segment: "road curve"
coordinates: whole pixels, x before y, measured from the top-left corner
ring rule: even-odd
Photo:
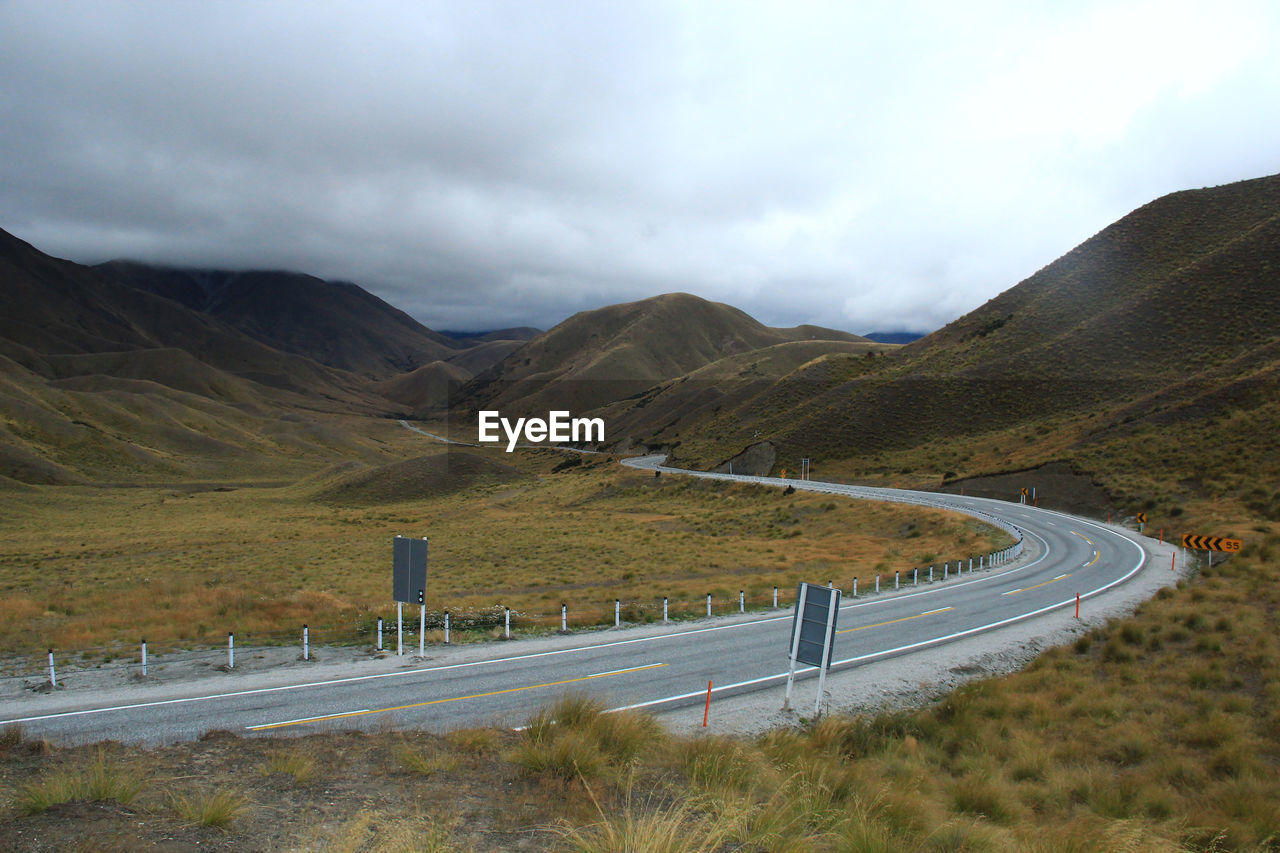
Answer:
[[[447,650],[438,664],[405,657],[366,674],[337,673],[325,678],[323,669],[292,670],[250,680],[233,674],[188,685],[160,685],[91,695],[45,694],[0,702],[0,724],[21,722],[27,735],[70,743],[109,739],[153,744],[194,738],[210,730],[299,734],[334,728],[426,727],[438,730],[476,724],[520,725],[531,710],[568,688],[600,694],[613,707],[672,708],[702,700],[710,680],[717,696],[779,688],[785,679],[790,613],[787,607],[743,618],[702,620],[656,629],[587,632],[534,646],[520,642]],[[685,471],[663,466],[661,456],[623,460],[629,467],[875,500],[903,502],[958,511],[994,523],[1020,537],[1020,557],[970,573],[951,570],[948,582],[912,586],[905,577],[901,591],[844,598],[832,670],[850,669],[868,661],[906,654],[1054,612],[1124,583],[1149,564],[1142,538],[1077,517],[1024,505],[981,498],[772,478]]]

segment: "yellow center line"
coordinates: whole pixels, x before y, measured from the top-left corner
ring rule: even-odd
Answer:
[[[915,615],[848,629],[837,631],[837,634],[842,634],[864,630],[907,621],[938,613],[954,610],[954,607],[947,607]]]
[[[1087,537],[1077,531],[1072,531],[1073,534],[1079,536],[1092,546],[1092,545],[1096,544]]]
[[[1011,595],[1045,586],[1056,582],[1071,576],[1067,573],[1059,576],[1047,581],[1028,587],[1014,590],[1003,593],[1002,595]]]
[[[600,673],[558,681],[505,689],[464,696],[433,700],[411,704],[371,710],[362,710],[339,714],[327,715],[277,723],[248,726],[248,730],[258,731],[316,722],[410,709],[494,696],[534,689],[558,686],[594,679],[648,670],[665,666],[664,662],[610,672]]]
[[[1085,564],[1085,568],[1094,565],[1100,558],[1100,553],[1095,551],[1093,557],[1091,561]]]

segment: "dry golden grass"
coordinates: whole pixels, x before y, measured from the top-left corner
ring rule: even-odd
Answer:
[[[156,653],[170,646],[219,642],[232,630],[240,642],[293,641],[302,624],[311,625],[313,642],[351,642],[358,626],[368,635],[376,615],[390,616],[390,539],[397,534],[431,538],[428,608],[453,611],[456,640],[467,613],[489,613],[507,605],[515,611],[517,628],[559,628],[559,603],[567,602],[573,624],[612,622],[614,598],[624,602],[624,620],[661,619],[661,597],[669,595],[672,615],[704,613],[705,594],[712,592],[718,613],[736,609],[739,589],[757,606],[767,605],[776,584],[787,601],[797,582],[835,580],[847,588],[858,575],[865,591],[872,575],[992,550],[1007,541],[1003,534],[957,515],[799,494],[783,496],[779,490],[643,476],[607,462],[558,474],[547,473],[559,456],[532,454],[521,463],[543,476],[525,487],[484,487],[467,494],[368,508],[339,508],[310,500],[315,485],[225,490],[47,488],[0,496],[5,535],[0,539],[0,646],[9,650],[80,649],[121,643],[130,651],[143,636]]]

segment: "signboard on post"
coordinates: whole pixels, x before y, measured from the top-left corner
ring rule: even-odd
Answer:
[[[841,595],[839,589],[805,583],[800,583],[793,618],[789,659],[789,667],[784,708],[789,708],[797,662],[817,667],[819,671],[818,697],[815,706],[815,715],[820,711],[825,685],[825,676],[831,662]]]
[[[1243,544],[1241,540],[1227,538],[1188,534],[1184,534],[1182,541],[1183,547],[1192,549],[1235,553],[1240,551]]]
[[[393,599],[399,602],[424,604],[428,553],[428,540],[396,536],[393,542]]]

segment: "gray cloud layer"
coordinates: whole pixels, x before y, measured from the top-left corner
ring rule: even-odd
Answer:
[[[731,303],[774,325],[813,322],[853,330],[937,327],[1007,288],[1127,211],[1165,192],[1280,171],[1280,18],[1268,2],[1033,4],[1022,3],[750,4],[469,3],[0,3],[0,226],[55,254],[89,262],[121,257],[193,265],[287,268],[357,281],[437,329],[553,324],[576,310],[680,289]]]

